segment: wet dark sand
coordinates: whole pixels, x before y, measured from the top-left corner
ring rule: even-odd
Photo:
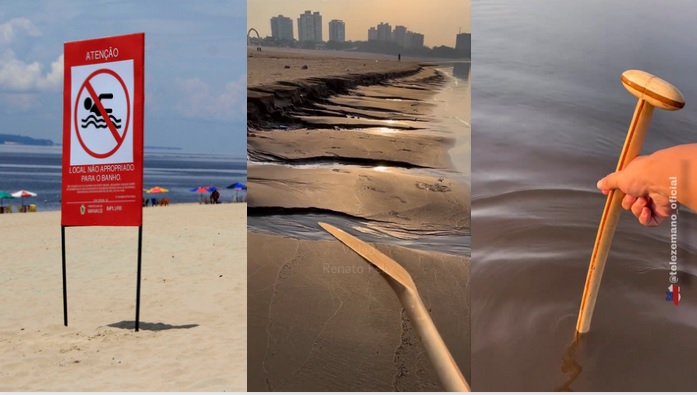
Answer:
[[[317,101],[333,94],[345,92],[360,85],[372,85],[390,78],[407,77],[422,69],[421,64],[414,62],[399,62],[393,59],[356,59],[331,57],[324,51],[288,51],[268,49],[261,52],[251,52],[248,57],[247,92],[247,115],[248,123],[251,127],[268,126],[271,120],[277,121],[288,118],[286,112],[292,112],[296,107]]]
[[[429,233],[441,232],[466,234],[469,229],[469,213],[468,209],[469,191],[463,184],[449,179],[407,174],[400,174],[358,167],[297,168],[273,165],[250,165],[247,172],[253,175],[248,182],[248,207],[315,208],[343,213],[369,220],[395,223],[407,230]]]
[[[348,93],[352,89],[379,84],[385,81],[399,78],[399,82],[384,86],[390,93],[378,90],[373,92],[370,87],[363,91],[353,91],[354,95],[370,101],[361,102],[353,100],[348,106],[353,105],[364,108],[385,109],[380,106],[387,102],[388,108],[393,108],[411,115],[417,113],[420,108],[432,106],[433,104],[413,99],[417,97],[423,99],[432,93],[432,82],[442,80],[434,68],[411,62],[382,61],[355,63],[348,59],[321,59],[316,66],[303,71],[302,66],[288,69],[281,65],[287,59],[266,54],[265,57],[248,57],[247,123],[249,127],[255,129],[272,127],[276,122],[289,122],[297,113],[296,108],[323,101],[333,95]],[[341,67],[352,67],[350,72],[343,72]],[[402,99],[410,100],[410,103],[401,103]],[[300,60],[311,63],[307,57]],[[276,73],[270,72],[274,70],[283,70]],[[253,69],[255,74],[250,76]],[[268,71],[263,73],[257,70]]]
[[[464,375],[469,379],[469,256],[457,252],[469,249],[469,186],[454,169],[447,151],[454,145],[454,136],[438,128],[438,121],[430,114],[436,105],[431,99],[444,79],[435,69],[414,64],[393,64],[379,73],[373,70],[340,75],[347,59],[322,59],[317,65],[332,61],[336,67],[317,77],[260,83],[249,87],[248,104],[248,221],[255,231],[248,233],[249,252],[248,259],[248,387],[249,391],[443,390],[392,288],[369,263],[333,239],[317,240],[318,224],[299,219],[307,217],[338,225],[360,238],[378,240],[377,247],[398,261],[411,274],[445,341]],[[459,241],[462,245],[438,251],[434,238]],[[285,62],[274,58],[269,67]]]
[[[317,114],[336,115],[351,117],[358,117],[372,119],[383,119],[399,121],[401,120],[418,121],[429,121],[434,119],[431,117],[419,114],[406,114],[402,112],[397,112],[394,106],[384,109],[366,106],[367,100],[359,103],[364,107],[351,107],[347,102],[340,105],[331,104],[333,100],[328,100],[328,104],[316,103],[313,112]],[[375,101],[376,104],[382,103],[379,101]]]
[[[269,157],[281,159],[287,162],[307,163],[313,160],[329,160],[337,158],[374,161],[377,156],[387,163],[397,162],[405,166],[445,168],[451,167],[451,162],[446,150],[453,144],[452,138],[436,135],[430,136],[402,131],[398,133],[379,128],[368,128],[359,130],[349,130],[338,133],[334,130],[318,129],[311,130],[303,129],[281,132],[269,132],[259,131],[248,134],[248,152],[252,159],[264,160]]]
[[[415,332],[407,322],[398,299],[383,276],[367,262],[337,241],[305,241],[256,233],[248,233],[248,390],[253,391],[275,390],[292,391],[352,390],[399,391],[442,390]],[[433,319],[451,353],[465,375],[469,377],[469,258],[421,251],[386,245],[377,245],[378,249],[402,264],[412,276]]]

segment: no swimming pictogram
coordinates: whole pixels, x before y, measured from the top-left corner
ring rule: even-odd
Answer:
[[[78,140],[85,153],[94,158],[102,159],[110,157],[119,150],[126,139],[131,121],[131,100],[127,86],[119,74],[110,69],[102,68],[91,73],[80,86],[73,106],[74,110],[73,115],[74,129]]]

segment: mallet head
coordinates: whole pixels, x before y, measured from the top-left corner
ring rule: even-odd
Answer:
[[[670,111],[678,110],[683,108],[685,104],[684,98],[680,91],[669,83],[649,73],[638,70],[629,70],[622,73],[621,80],[626,89],[641,100],[644,100],[655,107]]]

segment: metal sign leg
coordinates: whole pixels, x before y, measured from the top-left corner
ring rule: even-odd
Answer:
[[[138,257],[137,280],[137,285],[136,306],[135,327],[135,331],[138,332],[139,330],[139,322],[140,304],[141,282],[141,271],[142,267],[141,263],[142,251],[142,225],[138,227]]]
[[[66,259],[65,236],[65,226],[61,226],[61,230],[62,260],[62,273],[63,295],[64,322],[64,326],[68,327],[68,320],[67,297],[67,290],[66,267]]]

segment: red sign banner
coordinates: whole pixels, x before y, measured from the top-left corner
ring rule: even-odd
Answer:
[[[144,33],[64,43],[64,98],[61,225],[66,226],[142,226],[144,69]]]

